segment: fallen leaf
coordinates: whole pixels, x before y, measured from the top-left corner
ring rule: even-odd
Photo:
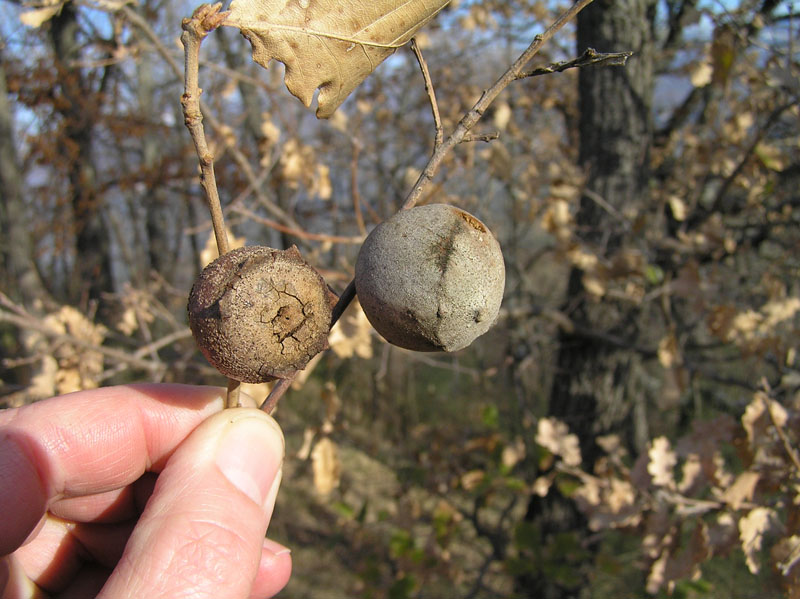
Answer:
[[[760,444],[763,437],[768,435],[773,426],[772,422],[773,418],[777,427],[783,427],[789,418],[786,409],[776,401],[768,398],[763,392],[756,392],[753,399],[746,408],[742,418],[742,425],[746,432],[751,447],[755,448]],[[768,403],[770,413],[767,413],[765,408]]]
[[[501,455],[501,464],[510,470],[517,464],[525,458],[526,452],[525,444],[521,438],[517,438],[514,442],[507,445],[503,448]]]
[[[464,490],[470,491],[478,487],[485,479],[485,472],[482,470],[473,470],[465,473],[461,476],[461,485]]]
[[[252,46],[254,61],[266,68],[274,58],[286,65],[285,82],[289,91],[310,108],[315,91],[319,88],[317,118],[329,118],[351,92],[385,59],[410,40],[416,31],[431,20],[450,0],[409,0],[399,3],[394,0],[234,0],[230,6],[230,13],[224,24],[238,28]]]
[[[770,528],[775,515],[774,510],[764,507],[756,507],[739,520],[739,534],[742,547],[748,568],[752,574],[757,574],[760,569],[760,564],[756,561],[757,555],[761,549],[763,540],[763,536]]]

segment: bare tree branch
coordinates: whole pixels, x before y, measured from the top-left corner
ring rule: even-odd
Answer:
[[[606,67],[617,66],[625,66],[628,58],[632,56],[634,52],[599,53],[592,48],[587,48],[581,56],[567,61],[557,62],[545,67],[538,67],[534,69],[520,73],[518,79],[544,75],[560,72],[573,68],[578,68],[590,66],[602,66]]]

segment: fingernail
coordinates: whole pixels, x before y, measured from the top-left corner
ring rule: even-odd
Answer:
[[[268,538],[265,538],[263,545],[263,549],[268,552],[275,556],[290,554],[291,550],[287,547]]]
[[[284,450],[283,436],[277,424],[267,415],[252,409],[231,410],[231,419],[218,445],[216,463],[222,473],[232,484],[265,509],[270,509],[275,500],[280,479],[280,473]]]

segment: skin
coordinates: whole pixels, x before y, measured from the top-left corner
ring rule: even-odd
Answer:
[[[282,431],[271,417],[252,407],[223,410],[225,391],[216,388],[175,385],[134,385],[83,391],[0,412],[0,598],[11,599],[32,597],[173,598],[249,598],[273,596],[287,584],[291,570],[290,551],[265,537],[280,481],[284,448]]]

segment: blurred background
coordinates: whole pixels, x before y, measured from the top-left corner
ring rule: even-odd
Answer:
[[[590,47],[600,52],[634,51],[626,67],[589,67],[517,80],[495,101],[473,132],[498,139],[465,143],[450,153],[422,202],[449,202],[473,213],[491,228],[503,248],[507,271],[504,305],[496,326],[467,349],[453,354],[413,353],[390,346],[374,333],[356,303],[331,332],[331,350],[315,359],[280,404],[276,417],[286,432],[288,456],[271,535],[294,550],[294,576],[282,596],[423,598],[800,597],[800,462],[797,445],[800,434],[800,130],[799,5],[795,0],[596,0],[537,55],[531,67],[573,59]],[[79,389],[138,381],[226,384],[197,351],[186,324],[186,298],[195,276],[216,254],[193,146],[181,114],[183,63],[179,24],[196,6],[182,1],[68,0],[31,4],[5,0],[0,7],[0,402],[5,409]],[[283,65],[259,68],[237,29],[222,27],[202,47],[200,80],[218,184],[234,245],[296,246],[339,293],[352,277],[355,257],[366,232],[397,210],[430,156],[435,130],[419,67],[409,47],[400,49],[371,75],[328,121],[319,121],[283,86]],[[433,79],[446,134],[534,38],[567,7],[558,1],[454,1],[416,36]],[[262,400],[267,385],[244,389]]]

